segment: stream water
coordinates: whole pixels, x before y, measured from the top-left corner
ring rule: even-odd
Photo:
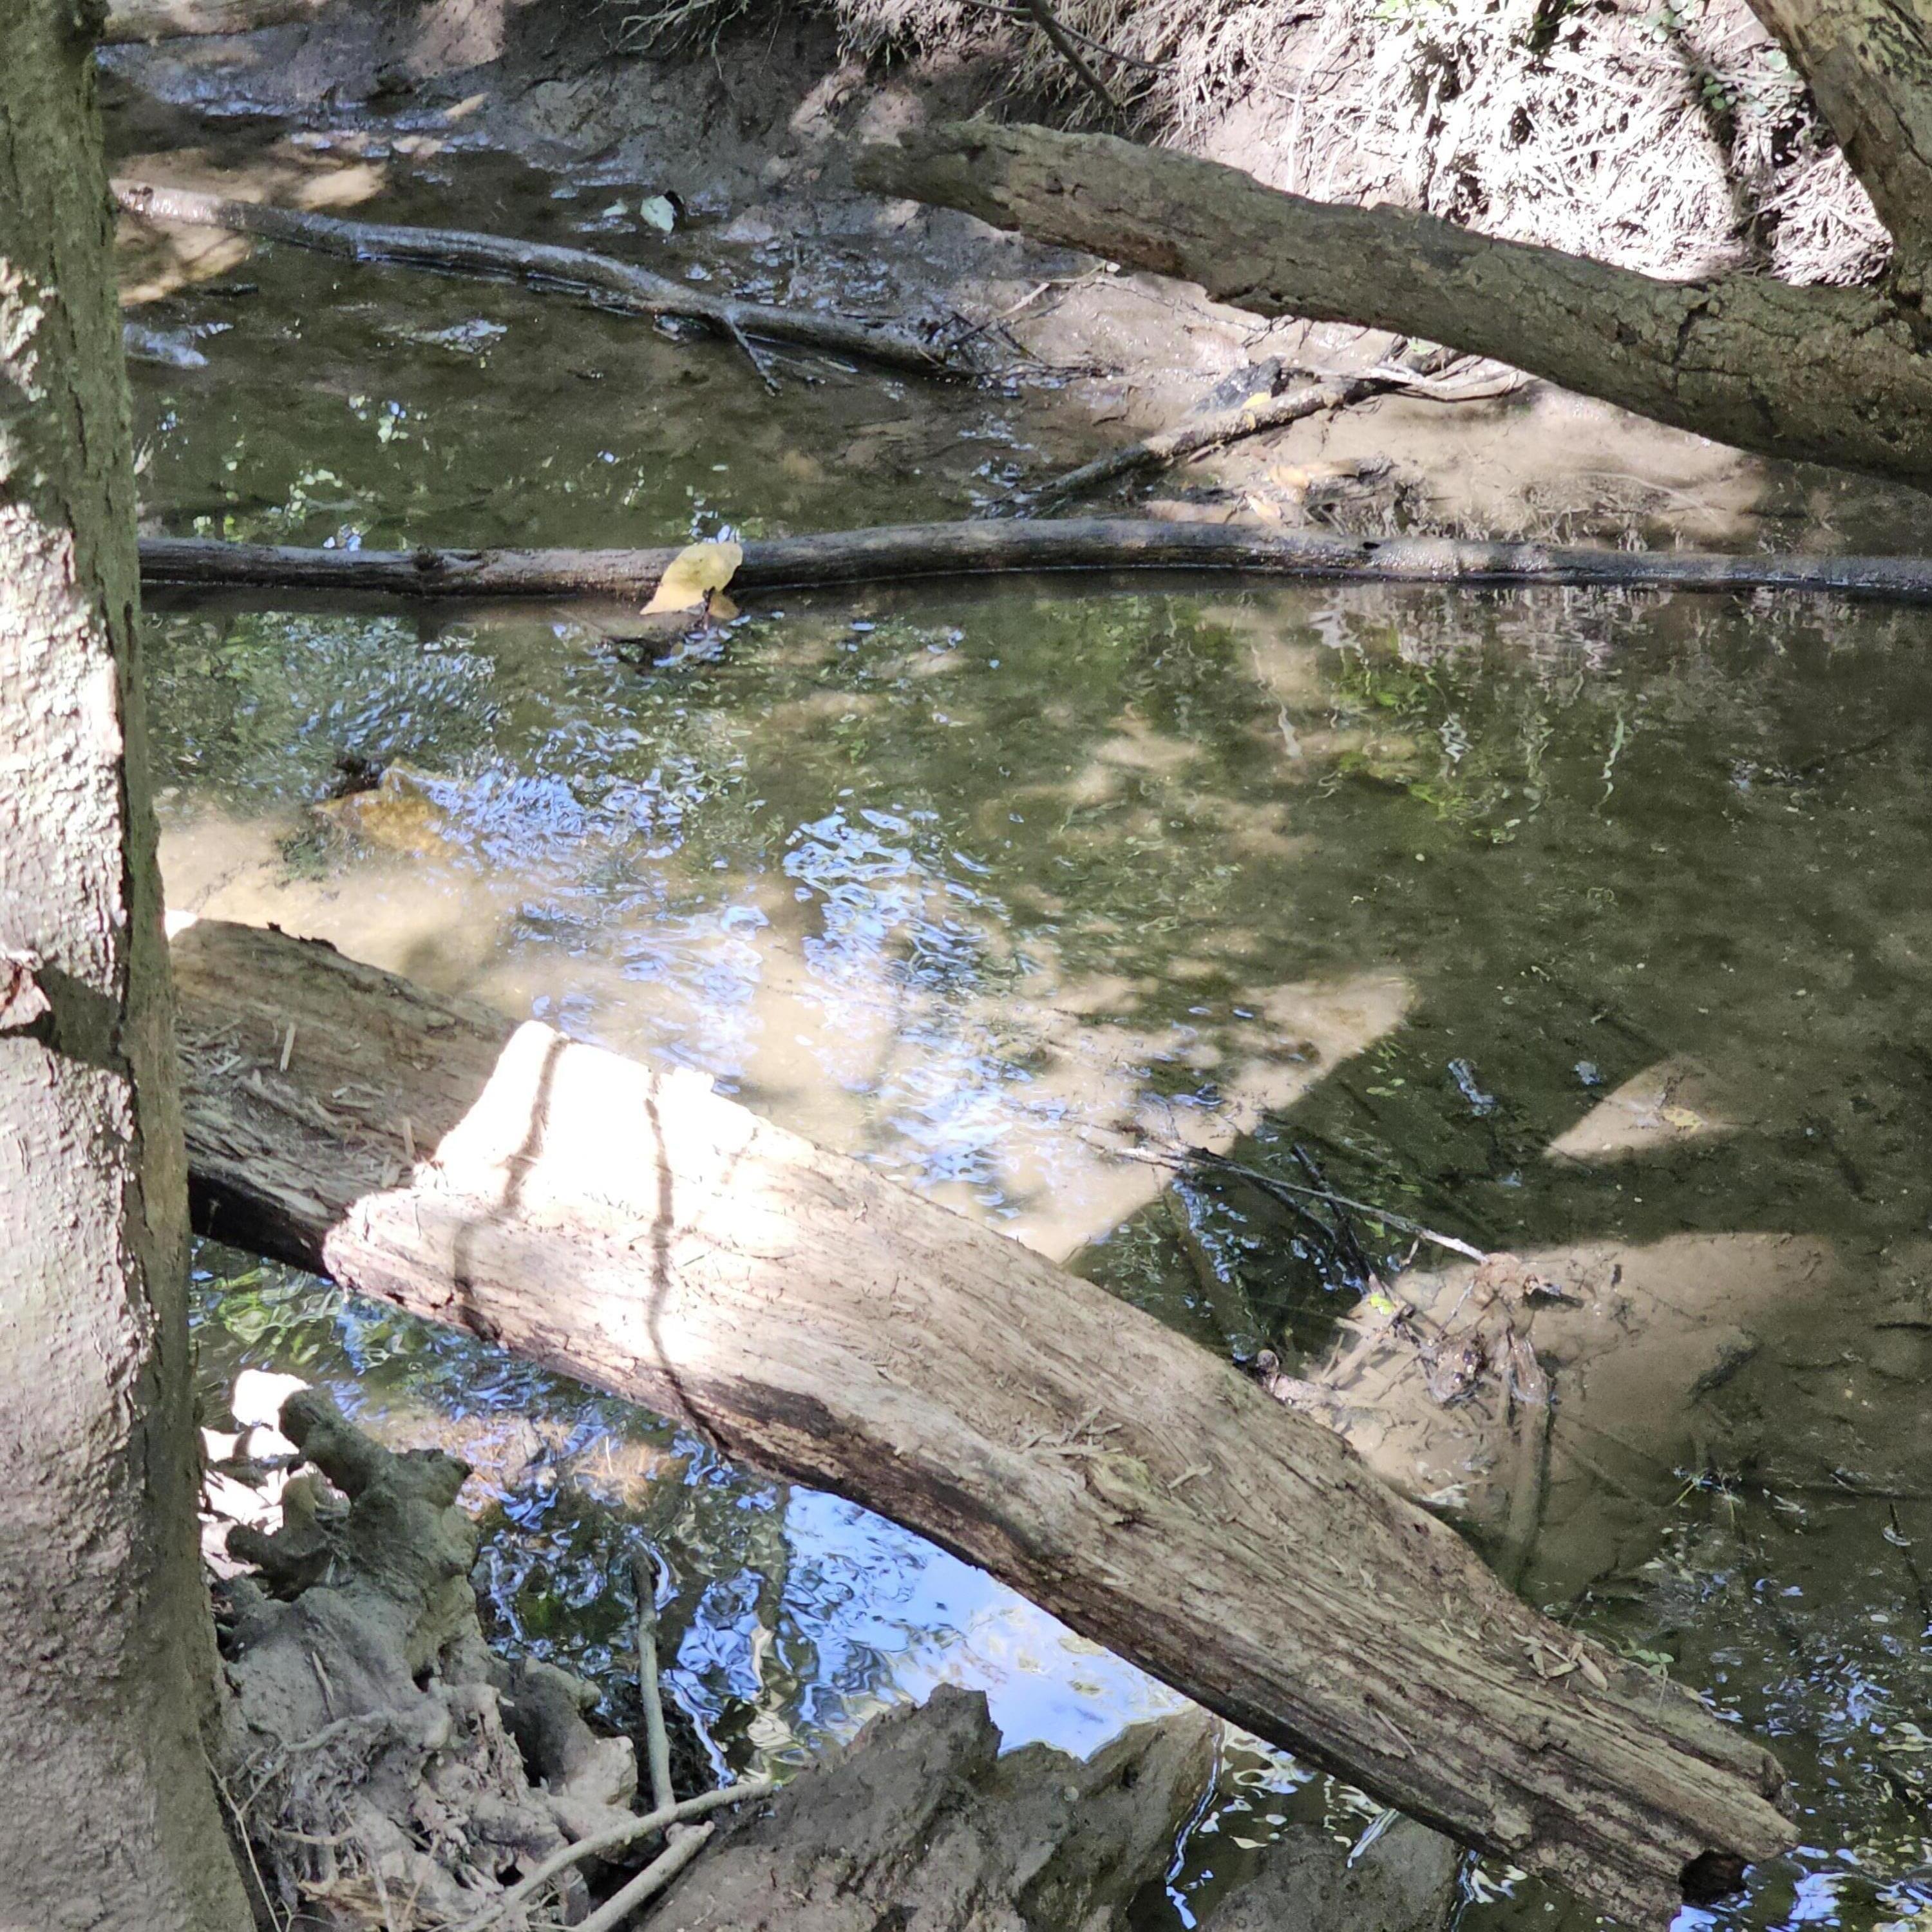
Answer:
[[[1204,1186],[1162,1198],[1097,1143],[1118,1127],[1222,1136],[1252,1166],[1298,1178],[1303,1150],[1341,1190],[1495,1248],[1710,1236],[1670,1282],[1684,1302],[1738,1276],[1754,1348],[1664,1467],[1618,1479],[1645,1526],[1567,1552],[1557,1613],[1716,1698],[1774,1742],[1796,1780],[1803,1849],[1698,1924],[1893,1925],[1932,1906],[1932,1469],[1923,1402],[1931,1322],[1931,661],[1923,615],[1816,604],[1058,580],[758,600],[721,636],[659,661],[622,610],[274,610],[157,600],[146,628],[170,904],[326,935],[357,955],[628,1052],[700,1066],[752,1106],[1027,1239],[1216,1350],[1315,1353],[1362,1285],[1330,1250],[1254,1193]],[[1051,388],[920,386],[792,358],[776,400],[732,351],[520,291],[236,245],[193,268],[149,245],[130,252],[128,280],[166,292],[130,312],[145,528],[301,542],[644,544],[968,513],[1052,424]],[[986,1687],[1006,1736],[1088,1750],[1169,1695],[962,1564],[847,1503],[755,1480],[651,1416],[208,1244],[196,1272],[202,1376],[212,1415],[243,1365],[301,1372],[398,1441],[444,1442],[475,1462],[488,1542],[479,1577],[497,1636],[625,1689],[624,1554],[646,1536],[671,1572],[670,1683],[722,1765],[787,1765],[941,1678]],[[118,112],[117,143],[296,172],[326,164],[384,170],[380,214],[581,240],[783,293],[790,246],[696,232],[662,243],[634,219],[635,188],[518,168],[478,148],[304,136],[239,119],[164,124],[136,100]],[[1214,1799],[1138,1910],[1147,1928],[1187,1924],[1291,1815],[1359,1834],[1376,1808],[1276,1753],[1231,1742]],[[1556,1162],[1546,1152],[1624,1081],[1665,1062],[1699,1070],[1647,1150]],[[1589,1915],[1504,1870],[1469,1869],[1468,1928],[1582,1925]],[[1824,1256],[1796,1288],[1760,1258],[1790,1234]],[[384,789],[334,800],[343,760],[388,764]],[[1639,1438],[1681,1424],[1637,1407],[1616,1426]],[[1384,1268],[1408,1243],[1358,1225]]]

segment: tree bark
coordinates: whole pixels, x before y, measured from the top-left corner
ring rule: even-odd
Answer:
[[[735,1458],[862,1502],[986,1568],[1070,1624],[1237,1723],[1329,1765],[1430,1825],[1566,1882],[1618,1916],[1662,1922],[1694,1860],[1763,1858],[1786,1842],[1775,1761],[1736,1729],[1518,1601],[1450,1529],[1384,1487],[1336,1436],[1285,1408],[1210,1353],[1003,1238],[758,1119],[687,1071],[668,1074],[462,1004],[274,932],[204,921],[176,938],[196,1221],[215,1237],[300,1264],[692,1424]]]
[[[1932,558],[1645,551],[1431,538],[1360,538],[1340,532],[1124,518],[1068,518],[908,525],[746,542],[730,587],[735,592],[1002,572],[1208,569],[1300,578],[1474,586],[1543,584],[1731,593],[1777,590],[1907,602],[1932,601]],[[678,551],[670,548],[634,550],[347,550],[241,544],[203,538],[142,538],[142,580],[154,587],[475,599],[592,596],[647,600]]]
[[[1384,327],[1491,358],[1661,422],[1768,455],[1828,463],[1932,486],[1932,356],[1926,352],[1925,319],[1886,286],[1804,290],[1748,274],[1675,284],[1540,247],[1491,239],[1432,217],[1393,208],[1335,206],[1268,188],[1234,168],[1110,138],[976,122],[945,124],[860,151],[856,173],[862,187],[964,210],[994,225],[1201,285],[1210,297],[1254,312]]]
[[[134,656],[136,578],[131,455],[90,50],[67,0],[0,0],[0,1760],[8,1766],[0,1819],[0,1924],[203,1932],[250,1924],[203,1754],[202,1726],[213,1713],[214,1653],[196,1541],[196,1442],[192,1424],[185,1300],[186,1192],[168,980]]]
[[[1895,243],[1894,281],[1916,302],[1922,296],[1924,269],[1932,255],[1932,17],[1924,0],[1749,0],[1754,10],[1784,46],[1810,85],[1814,99]]]

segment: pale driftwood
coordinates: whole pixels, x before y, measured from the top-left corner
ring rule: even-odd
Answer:
[[[1856,467],[1923,485],[1932,482],[1932,364],[1915,283],[1802,288],[1744,272],[1677,284],[1545,248],[1496,239],[1432,217],[1389,207],[1328,205],[1270,188],[1234,167],[1108,137],[975,122],[938,124],[860,152],[856,178],[875,192],[959,208],[997,226],[1200,285],[1210,297],[1264,316],[1286,315],[1390,328],[1490,358],[1664,422],[1757,452]],[[1916,68],[1902,63],[1894,92],[1858,94],[1863,107],[1909,98],[1916,107],[1888,136],[1896,170],[1873,170],[1857,148],[1846,152],[1868,183],[1893,180],[1901,203],[1932,204],[1932,178],[1903,134],[1932,124],[1931,60],[1920,46]],[[1792,0],[1754,0],[1761,11],[1819,17],[1833,51],[1846,58],[1906,41],[1881,0],[1818,9]]]
[[[602,307],[650,316],[674,316],[703,322],[745,346],[751,338],[785,342],[922,373],[943,372],[948,365],[943,350],[898,330],[818,310],[740,301],[682,284],[629,263],[578,248],[531,243],[479,232],[373,224],[121,178],[112,184],[116,201],[124,211],[146,220],[217,228],[299,246],[358,262],[376,262],[521,280],[533,288],[589,296]]]
[[[1480,587],[1539,585],[1720,592],[1782,590],[1901,602],[1932,602],[1932,558],[1634,550],[1430,538],[1361,538],[1338,532],[1125,518],[1072,518],[909,525],[746,542],[734,592],[1008,572],[1207,570],[1283,578]],[[238,590],[478,598],[649,598],[676,550],[320,550],[154,536],[140,540],[142,584]]]
[[[1282,1407],[1210,1353],[994,1233],[756,1118],[687,1071],[663,1075],[532,1024],[519,1026],[278,933],[204,921],[176,940],[193,1197],[200,1226],[220,1238],[301,1264],[686,1421],[734,1457],[860,1502],[986,1568],[1070,1624],[1238,1724],[1335,1768],[1436,1828],[1566,1882],[1616,1916],[1661,1923],[1694,1860],[1764,1858],[1787,1843],[1776,1761],[1688,1696],[1553,1624],[1513,1596],[1450,1529],[1382,1486],[1336,1436]],[[1575,1656],[1588,1665],[1546,1676],[1539,1660]]]
[[[172,38],[210,37],[246,33],[272,26],[311,22],[317,17],[325,0],[117,0],[110,8],[100,38],[104,44],[152,43]]]

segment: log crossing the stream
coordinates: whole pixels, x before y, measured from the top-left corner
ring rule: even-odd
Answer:
[[[1237,1724],[1329,1767],[1426,1823],[1565,1884],[1619,1918],[1661,1924],[1679,1903],[1682,1882],[1772,1856],[1789,1842],[1776,1760],[1687,1694],[1551,1622],[1515,1598],[1453,1531],[1382,1485],[1336,1436],[1282,1406],[1210,1352],[1003,1237],[754,1116],[688,1070],[665,1072],[440,994],[275,931],[204,920],[174,940],[194,1208],[204,1233],[298,1265],[689,1424],[735,1459],[857,1501],[986,1569],[1074,1628]]]
[[[1022,572],[1166,571],[1474,588],[1545,586],[1723,593],[1778,590],[1907,603],[1932,602],[1932,557],[1653,551],[1424,537],[1366,539],[1339,532],[1130,518],[1066,518],[922,524],[747,541],[730,588],[741,592]],[[372,594],[422,598],[648,598],[679,551],[676,549],[308,549],[192,538],[144,537],[140,544],[143,584],[262,593]]]

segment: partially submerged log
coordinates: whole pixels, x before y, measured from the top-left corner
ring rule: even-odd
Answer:
[[[275,932],[206,922],[176,940],[194,1203],[204,1232],[296,1264],[688,1422],[734,1457],[857,1501],[930,1538],[1225,1717],[1334,1768],[1438,1829],[1563,1881],[1619,1917],[1660,1922],[1677,1904],[1685,1872],[1769,1856],[1787,1841],[1775,1760],[1691,1699],[1520,1603],[1450,1529],[1384,1487],[1328,1430],[1286,1410],[1210,1354],[1005,1239],[752,1116],[686,1070],[664,1075],[531,1023],[520,1026]]]
[[[899,330],[824,311],[741,301],[676,281],[630,263],[580,249],[466,231],[374,224],[122,178],[112,184],[117,204],[128,214],[151,222],[214,227],[311,249],[355,262],[375,262],[519,280],[535,289],[590,296],[599,306],[650,317],[677,317],[704,323],[747,348],[748,338],[784,342],[928,374],[948,368],[944,350]]]
[[[1480,586],[1551,585],[1731,593],[1771,589],[1907,602],[1932,602],[1932,558],[1655,552],[1430,538],[1360,538],[1338,532],[1123,518],[1070,518],[907,525],[746,542],[730,588],[735,592],[1004,572],[1204,570],[1316,580]],[[205,538],[145,537],[140,545],[144,586],[462,598],[606,597],[648,599],[678,550],[329,550],[235,544]]]
[[[1210,297],[1264,316],[1291,316],[1393,329],[1490,358],[1664,422],[1760,453],[1844,465],[1924,485],[1932,483],[1932,363],[1917,282],[1804,289],[1744,272],[1677,284],[1546,248],[1496,239],[1424,214],[1326,204],[1270,188],[1234,167],[1114,139],[977,122],[941,124],[860,152],[856,179],[875,191],[960,209],[1000,227],[1200,285]],[[1868,150],[1902,163],[1886,172],[1896,203],[1932,200],[1927,158],[1896,136],[1932,124],[1931,56],[1872,0],[1820,11],[1786,0],[1756,0],[1760,10],[1828,19],[1828,40],[1844,62],[1894,44],[1908,55],[1898,92],[1918,106],[1882,140],[1869,117]],[[1880,17],[1865,35],[1848,31],[1845,16],[1863,11]],[[1878,178],[1855,146],[1847,154],[1870,185]]]

